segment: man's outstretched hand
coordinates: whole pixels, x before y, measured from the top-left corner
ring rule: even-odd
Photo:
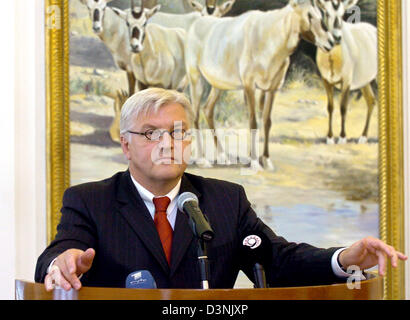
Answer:
[[[395,250],[395,248],[376,238],[370,237],[365,238],[356,242],[339,254],[339,263],[346,269],[350,266],[356,265],[362,270],[370,268],[378,264],[379,275],[384,276],[386,273],[387,261],[390,259],[392,267],[397,267],[399,260],[407,261],[407,257],[402,253]]]
[[[93,260],[95,256],[95,249],[90,248],[85,251],[77,249],[68,249],[57,257],[45,278],[45,287],[47,291],[52,291],[57,285],[68,291],[72,288],[78,290],[82,287],[79,278],[80,275],[86,272],[91,268]]]

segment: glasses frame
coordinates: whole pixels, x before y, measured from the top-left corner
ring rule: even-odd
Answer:
[[[144,132],[139,132],[128,130],[127,131],[128,133],[140,135],[145,136],[146,139],[150,141],[159,141],[160,138],[166,133],[168,133],[171,137],[173,140],[180,141],[184,141],[189,134],[190,133],[186,130],[181,128],[182,129],[175,129],[171,131],[163,129],[149,129]],[[174,132],[177,130],[181,130],[183,135],[181,139],[175,139],[174,134]],[[151,132],[151,136],[155,131],[159,131],[160,133],[159,137],[157,139],[153,139],[149,136],[149,132]]]

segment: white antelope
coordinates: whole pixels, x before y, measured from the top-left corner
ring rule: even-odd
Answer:
[[[178,14],[163,12],[158,12],[150,18],[148,20],[148,24],[154,23],[159,25],[163,27],[172,28],[181,28],[188,32],[189,28],[195,21],[204,16],[221,17],[230,11],[234,4],[235,4],[236,0],[229,0],[225,1],[221,4],[216,4],[216,0],[206,0],[204,6],[199,2],[195,0],[186,0],[194,11],[194,12]],[[187,87],[188,83],[187,77],[184,77],[179,86],[179,90],[183,91]],[[144,1],[142,0],[141,3],[143,6]]]
[[[130,42],[130,48],[132,52],[131,64],[140,89],[150,86],[155,86],[170,89],[183,90],[180,86],[181,82],[186,74],[184,62],[184,44],[186,33],[182,28],[166,28],[153,23],[147,24],[148,19],[159,10],[160,4],[150,9],[144,8],[142,3],[142,7],[132,6],[132,10],[123,11],[115,7],[114,12],[118,14],[127,23]]]
[[[190,5],[193,9],[201,13],[202,16],[208,16],[221,17],[223,16],[230,11],[236,0],[228,0],[224,2],[221,4],[216,4],[216,0],[206,0],[205,5],[203,5],[197,1],[193,0],[186,0]]]
[[[130,96],[135,92],[135,87],[136,81],[131,64],[131,56],[128,29],[125,22],[117,16],[111,8],[106,5],[113,0],[79,0],[88,8],[92,22],[92,26],[93,30],[104,43],[111,53],[115,62],[120,69],[126,71],[128,84],[128,92]]]
[[[193,108],[196,114],[195,123],[195,128],[199,128],[200,101],[204,91],[204,84],[209,83],[212,88],[206,103],[206,116],[210,127],[214,130],[213,113],[215,103],[220,94],[221,90],[243,90],[246,104],[249,110],[249,121],[251,132],[255,132],[257,128],[255,109],[255,90],[259,88],[265,95],[265,102],[263,110],[264,134],[264,147],[261,162],[255,150],[258,142],[253,134],[251,140],[251,168],[260,170],[260,161],[266,169],[273,169],[273,165],[269,155],[269,134],[271,126],[271,112],[275,94],[283,83],[290,61],[289,57],[296,48],[301,36],[325,50],[330,50],[333,45],[333,37],[329,32],[325,32],[321,26],[321,13],[311,0],[290,0],[288,5],[283,8],[266,12],[256,11],[250,11],[236,17],[219,18],[209,17],[203,17],[194,22],[188,33],[185,50],[186,58],[186,68],[190,86],[190,92]],[[197,162],[211,165],[205,159],[201,157],[202,147],[199,143],[198,150],[200,157]]]
[[[316,60],[327,93],[329,121],[327,139],[327,144],[335,144],[332,128],[332,117],[334,106],[334,88],[335,86],[341,89],[340,107],[341,119],[341,130],[338,143],[343,144],[347,142],[345,124],[350,95],[350,91],[360,89],[362,92],[367,105],[367,115],[365,125],[361,136],[358,141],[360,143],[366,143],[371,116],[376,102],[374,93],[371,84],[377,77],[377,28],[370,24],[362,22],[356,23],[350,23],[343,21],[343,16],[347,10],[353,7],[359,0],[333,0],[329,1],[317,0],[319,6],[327,15],[325,20],[327,23],[326,27],[332,32],[336,41],[341,43],[328,52],[318,49]]]
[[[221,4],[215,4],[215,0],[214,1],[206,0],[206,4],[204,5],[195,0],[187,0],[190,5],[195,11],[193,12],[181,14],[176,14],[163,12],[159,12],[149,19],[147,23],[155,23],[165,27],[177,28],[182,28],[187,31],[188,31],[193,22],[203,16],[208,16],[221,17],[230,11],[236,0],[228,0]]]

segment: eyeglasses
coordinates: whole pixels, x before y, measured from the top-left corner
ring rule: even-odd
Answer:
[[[148,131],[142,132],[126,131],[133,134],[135,134],[142,135],[146,137],[146,139],[153,141],[156,141],[160,139],[165,133],[169,133],[171,137],[175,140],[182,140],[186,139],[189,135],[189,131],[188,133],[185,129],[176,129],[172,131],[157,129],[149,129]]]

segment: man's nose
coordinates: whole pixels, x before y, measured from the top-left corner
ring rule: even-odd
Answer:
[[[169,131],[164,131],[161,136],[160,138],[160,142],[162,146],[171,146],[173,141],[173,139]]]

